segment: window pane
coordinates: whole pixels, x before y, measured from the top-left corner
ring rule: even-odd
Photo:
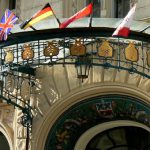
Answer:
[[[16,0],[9,0],[9,8],[10,10],[15,9],[16,5]]]
[[[98,17],[96,18],[101,17],[101,0],[94,0],[93,11],[93,17]],[[87,0],[87,6],[90,2],[91,4],[91,0]]]
[[[115,5],[116,9],[116,18],[124,18],[128,12],[130,8],[130,0],[116,0],[115,3],[116,7]]]

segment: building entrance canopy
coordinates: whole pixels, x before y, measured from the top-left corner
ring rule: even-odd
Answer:
[[[115,28],[121,23],[122,19],[114,18],[93,18],[92,21],[92,27],[102,27],[111,28]],[[45,20],[40,22],[34,25],[34,26],[37,30],[50,29],[59,28],[59,26],[56,20],[54,19],[47,19]],[[70,24],[67,28],[76,28],[89,27],[90,18],[84,18],[79,20],[78,20]],[[148,23],[141,21],[133,21],[131,26],[131,30],[134,31],[140,32],[141,31],[147,27],[148,25],[149,27],[149,23]],[[25,30],[24,30],[20,29],[19,25],[14,25],[16,26],[12,29],[12,33],[24,32],[25,31],[25,32],[32,31],[32,30],[33,29],[29,28]],[[150,34],[150,29],[148,29],[144,32]],[[60,19],[61,23],[62,22],[66,19]]]

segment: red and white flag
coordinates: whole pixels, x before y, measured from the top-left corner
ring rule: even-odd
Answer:
[[[60,28],[66,28],[69,24],[78,19],[82,18],[91,14],[92,12],[92,8],[93,4],[91,2],[90,4],[78,12],[67,20],[60,24]]]
[[[130,27],[135,13],[136,5],[136,3],[128,13],[121,23],[114,32],[112,36],[127,37],[128,37],[128,36],[130,32]]]

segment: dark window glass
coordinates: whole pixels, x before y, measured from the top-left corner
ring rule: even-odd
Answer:
[[[150,133],[142,128],[129,126],[130,127],[121,127],[115,128],[108,130],[105,131],[97,135],[92,139],[91,140],[88,144],[86,148],[86,150],[123,150],[150,150]]]
[[[16,0],[9,0],[9,9],[11,10],[16,8]]]
[[[115,11],[116,9],[116,18],[124,18],[128,12],[130,8],[130,0],[115,0],[115,6],[116,4],[115,8],[116,7]]]
[[[94,0],[93,11],[93,17],[97,17],[95,18],[101,17],[101,0]],[[87,0],[87,6],[90,2],[91,4],[91,0]]]
[[[3,136],[5,135],[0,132],[0,150],[10,150],[10,148],[7,140],[5,136]]]

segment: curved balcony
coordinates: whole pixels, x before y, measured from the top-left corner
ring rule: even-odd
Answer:
[[[1,98],[23,110],[23,112],[29,115],[22,120],[28,125],[27,118],[32,116],[30,113],[32,108],[30,105],[30,99],[28,93],[32,93],[32,88],[34,85],[35,75],[34,77],[36,68],[43,65],[47,65],[51,67],[55,65],[73,65],[77,70],[77,77],[84,81],[84,79],[88,77],[89,70],[93,67],[97,66],[105,68],[105,69],[114,68],[118,70],[125,70],[132,74],[138,74],[146,78],[150,79],[150,36],[148,33],[144,33],[138,32],[147,26],[137,22],[135,23],[133,28],[138,31],[132,31],[128,39],[111,37],[114,30],[114,26],[116,26],[115,20],[111,21],[108,19],[99,19],[101,20],[94,19],[91,29],[86,24],[86,27],[83,27],[87,19],[83,22],[79,22],[82,27],[75,26],[74,28],[58,29],[47,29],[34,31],[20,32],[11,34],[6,42],[0,42],[0,51],[1,59],[0,57],[1,77]],[[22,84],[26,89],[22,88]],[[18,26],[14,31],[17,30]]]

